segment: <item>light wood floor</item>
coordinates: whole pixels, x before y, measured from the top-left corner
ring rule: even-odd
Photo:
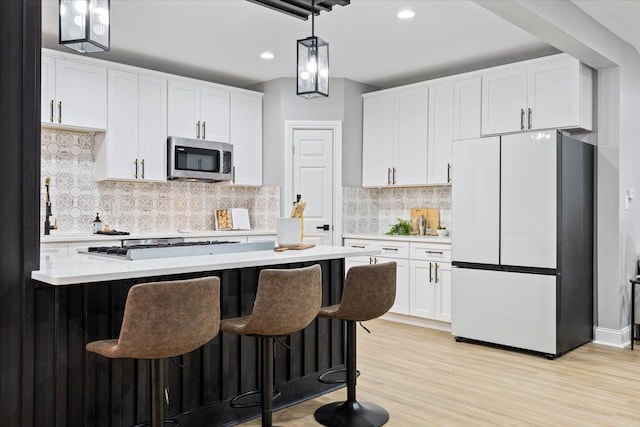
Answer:
[[[396,427],[439,426],[640,426],[640,350],[620,349],[589,343],[552,361],[543,357],[468,343],[456,343],[450,333],[400,324],[383,320],[374,320],[365,324],[373,332],[369,334],[358,327],[358,367],[362,373],[358,380],[357,396],[360,401],[376,403],[387,409],[391,417],[387,426]],[[317,426],[312,414],[318,407],[331,401],[344,400],[347,392],[341,390],[274,413],[274,426]],[[259,418],[242,426],[260,426]]]

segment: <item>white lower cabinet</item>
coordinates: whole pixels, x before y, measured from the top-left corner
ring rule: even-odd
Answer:
[[[389,312],[444,322],[451,322],[451,256],[450,243],[433,243],[403,242],[395,240],[380,240],[344,239],[344,246],[377,249],[381,251],[380,255],[369,257],[359,257],[347,258],[345,262],[346,271],[350,266],[395,261],[397,266],[396,302]]]
[[[389,311],[392,313],[403,314],[409,314],[410,297],[409,286],[409,267],[408,252],[409,246],[407,242],[378,241],[345,239],[344,246],[350,247],[379,249],[382,254],[371,257],[357,257],[347,258],[345,262],[345,272],[352,266],[357,265],[375,264],[387,262],[396,262],[397,267],[396,276],[396,296],[394,304]]]

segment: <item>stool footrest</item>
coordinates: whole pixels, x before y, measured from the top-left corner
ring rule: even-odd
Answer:
[[[261,406],[261,402],[260,398],[262,393],[261,390],[252,390],[240,394],[231,399],[230,404],[231,408],[246,408],[250,407]],[[259,400],[255,401],[252,401],[244,403],[238,403],[239,400],[246,398],[257,395]],[[273,395],[273,399],[277,398],[277,397],[281,396],[281,392],[278,390],[274,390]]]
[[[357,401],[346,401],[344,402],[336,402],[322,406],[315,411],[314,416],[317,422],[323,425],[331,427],[379,427],[387,423],[389,419],[389,414],[385,409],[377,405],[369,403],[361,403]]]
[[[347,382],[346,378],[346,374],[346,369],[333,369],[323,373],[318,377],[318,381],[324,384],[342,384]],[[332,375],[336,375],[341,374],[345,376],[345,377],[341,378],[332,379],[326,377],[330,377]],[[356,377],[360,377],[360,371],[356,369]]]

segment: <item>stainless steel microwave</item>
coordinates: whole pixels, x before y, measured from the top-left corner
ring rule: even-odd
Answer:
[[[232,144],[204,140],[175,137],[169,137],[167,145],[167,179],[172,180],[199,180],[213,182],[231,180],[233,171],[233,148]]]

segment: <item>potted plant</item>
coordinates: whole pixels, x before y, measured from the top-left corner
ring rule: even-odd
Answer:
[[[449,232],[448,231],[445,226],[439,225],[437,229],[437,233],[439,237],[443,237],[447,236]]]

